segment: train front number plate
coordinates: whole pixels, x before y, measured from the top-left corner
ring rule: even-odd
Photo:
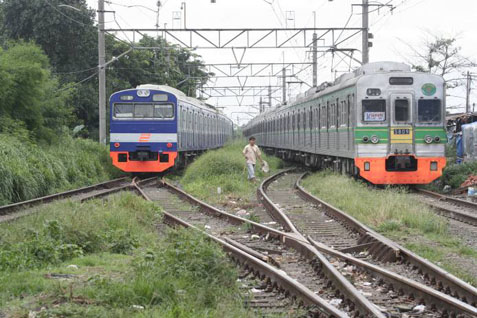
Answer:
[[[409,135],[410,133],[410,129],[394,129],[394,134],[397,135]]]

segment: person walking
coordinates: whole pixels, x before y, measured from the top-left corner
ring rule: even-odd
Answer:
[[[243,154],[245,158],[248,172],[248,180],[252,182],[256,182],[255,173],[255,167],[257,159],[263,164],[264,162],[261,156],[261,152],[258,146],[256,145],[255,144],[256,138],[252,136],[252,137],[249,138],[249,144],[245,146],[243,150]]]

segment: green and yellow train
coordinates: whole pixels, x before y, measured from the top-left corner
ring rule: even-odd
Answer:
[[[445,84],[442,77],[426,73],[412,72],[408,65],[392,62],[379,62],[365,65],[353,72],[342,76],[333,83],[325,83],[297,97],[295,101],[263,113],[251,120],[244,128],[244,134],[248,137],[254,135],[259,145],[285,159],[299,161],[311,167],[332,167],[343,172],[359,176],[375,184],[427,184],[440,177],[446,164],[445,147],[447,140],[445,128]]]

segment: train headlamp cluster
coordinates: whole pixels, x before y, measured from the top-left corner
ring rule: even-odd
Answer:
[[[366,143],[370,142],[374,144],[380,143],[379,142],[379,137],[375,135],[374,135],[370,138],[367,136],[363,136],[362,140],[363,140],[364,143]]]
[[[435,136],[434,139],[432,136],[428,135],[426,135],[424,139],[425,143],[430,144],[434,142],[436,143],[440,143],[441,139],[439,136]]]

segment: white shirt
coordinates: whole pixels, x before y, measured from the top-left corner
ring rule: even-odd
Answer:
[[[247,145],[246,145],[243,151],[243,153],[247,161],[247,164],[256,164],[257,157],[261,156],[261,152],[258,146],[256,145],[253,146],[253,147],[249,144]]]

